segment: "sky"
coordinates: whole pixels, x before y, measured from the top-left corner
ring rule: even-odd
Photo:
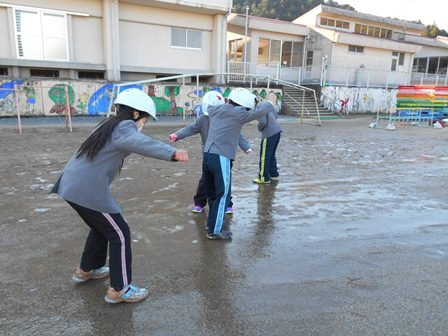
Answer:
[[[396,18],[409,21],[414,20],[420,20],[423,24],[428,25],[436,23],[439,29],[443,29],[448,31],[448,0],[338,0],[338,4],[348,4],[355,8],[356,11],[380,16]]]

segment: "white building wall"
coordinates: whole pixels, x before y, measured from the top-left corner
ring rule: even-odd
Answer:
[[[70,60],[74,62],[86,63],[103,64],[104,62],[103,26],[102,19],[98,17],[87,17],[75,16],[71,18],[72,26],[72,47]]]
[[[58,10],[62,11],[77,12],[87,13],[92,16],[102,16],[102,0],[75,0],[77,1],[59,0],[8,0],[3,2],[5,3],[13,5],[34,7],[38,8]]]
[[[339,104],[341,100],[349,99],[347,109],[343,112],[348,114],[371,113],[389,113],[395,111],[396,101],[396,97],[398,89],[366,88],[345,87],[333,86],[329,86],[325,87],[322,87],[321,96],[321,100],[328,109],[334,110],[334,106],[331,105],[335,102]]]
[[[4,7],[0,7],[0,58],[10,58],[14,55],[11,51],[10,44],[10,32],[8,20],[8,9]]]
[[[440,48],[428,46],[424,46],[420,52],[415,55],[416,58],[425,57],[439,57],[448,56],[448,48]]]
[[[171,33],[171,27],[129,22],[120,22],[120,39],[121,43],[120,56],[122,66],[130,66],[139,67],[188,69],[209,70],[211,65],[210,44],[210,32],[203,30],[202,37],[202,50],[198,50],[170,47]]]
[[[199,70],[206,71],[211,70],[211,32],[213,28],[213,17],[211,16],[171,10],[154,8],[125,4],[120,4],[120,58],[122,66],[147,67],[158,69],[164,68],[171,69]],[[202,46],[201,50],[171,47],[171,27],[202,30]]]

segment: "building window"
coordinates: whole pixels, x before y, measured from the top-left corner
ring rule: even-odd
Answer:
[[[348,47],[348,51],[350,52],[359,53],[364,53],[364,48],[363,46],[353,45],[349,45]]]
[[[233,40],[229,41],[229,60],[234,61],[242,61],[243,59],[243,48],[244,46],[243,39],[235,39],[237,40]]]
[[[269,61],[269,39],[265,39],[261,38],[259,39],[258,52],[258,64],[267,64]]]
[[[306,66],[312,66],[313,64],[313,51],[307,51],[306,56]]]
[[[439,61],[439,63],[438,74],[442,75],[446,75],[447,74],[448,66],[448,57],[441,57]]]
[[[66,14],[53,12],[37,9],[27,9],[25,10],[14,8],[14,20],[17,52],[18,58],[42,60],[63,61],[68,61],[67,21]]]
[[[229,41],[229,60],[232,61],[242,62],[243,60],[243,54],[244,44],[243,39],[235,39],[237,40],[233,40]]]
[[[301,67],[303,62],[302,63],[303,57],[303,43],[299,42],[292,42],[292,50],[291,63],[291,67]]]
[[[397,70],[397,66],[403,66],[404,64],[405,53],[397,52],[392,52],[392,60],[391,71],[395,71]]]
[[[428,69],[428,73],[433,74],[437,74],[438,63],[439,59],[438,57],[431,57],[429,58]]]
[[[413,71],[416,72],[422,73],[426,73],[427,69],[427,63],[428,59],[426,57],[424,58],[415,58],[414,60],[413,67]]]
[[[336,28],[349,29],[349,22],[340,20],[329,19],[324,17],[322,17],[320,21],[320,24],[323,26],[336,27]]]
[[[354,32],[358,34],[374,37],[386,39],[391,39],[392,37],[392,30],[374,26],[370,26],[359,24],[355,24],[355,28]]]
[[[273,62],[277,63],[281,61],[281,40],[271,40],[270,49],[270,62]]]
[[[171,46],[174,47],[182,48],[197,49],[201,49],[202,45],[202,31],[180,28],[176,28],[172,27],[171,30]]]
[[[299,42],[286,41],[260,38],[258,46],[258,64],[263,64],[267,65],[271,63],[281,63],[282,66],[287,67],[297,67],[301,66],[302,60],[303,47],[303,43]]]
[[[100,71],[78,71],[78,78],[81,79],[104,79],[104,72]]]
[[[30,76],[33,77],[42,77],[49,78],[47,77],[54,78],[58,78],[59,76],[59,71],[57,70],[38,69],[30,69]]]
[[[262,64],[277,63],[281,61],[281,50],[282,40],[275,40],[259,38],[258,55],[258,64]]]
[[[0,67],[0,76],[7,76],[9,75],[8,68]]]
[[[397,69],[397,60],[398,59],[394,58],[393,57],[391,67],[391,71],[396,71]]]
[[[404,64],[405,53],[399,53],[399,56],[398,65],[403,66],[401,65],[405,65]]]
[[[303,44],[298,42],[284,41],[283,40],[282,47],[282,52],[281,65],[284,67],[298,67],[302,66],[302,62]]]

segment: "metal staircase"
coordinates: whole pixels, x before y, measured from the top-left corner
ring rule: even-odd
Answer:
[[[330,111],[319,102],[316,104],[315,98],[313,92],[301,90],[297,88],[288,86],[283,86],[283,104],[282,108],[284,113],[288,115],[301,116],[303,115],[304,118],[319,118],[323,119],[330,118],[339,117],[339,115]]]

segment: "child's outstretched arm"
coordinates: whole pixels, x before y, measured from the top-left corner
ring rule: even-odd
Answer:
[[[170,134],[168,138],[170,142],[175,142],[184,138],[200,133],[201,129],[201,120],[202,116],[199,118],[194,122],[177,131],[174,133]]]
[[[242,151],[243,151],[248,154],[253,151],[252,150],[250,143],[246,137],[241,133],[239,138],[239,142],[238,144]]]
[[[271,111],[274,109],[271,103],[266,101],[265,101],[258,103],[254,110],[246,111],[242,115],[242,122],[245,123],[249,122],[253,120],[260,119],[260,118],[265,116]]]

